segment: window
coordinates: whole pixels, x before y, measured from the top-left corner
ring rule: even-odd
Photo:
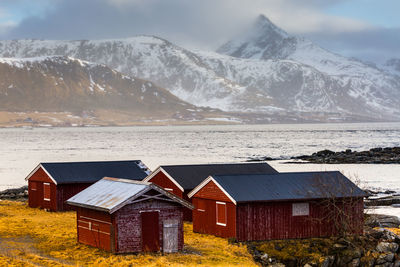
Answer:
[[[164,190],[169,191],[167,192],[173,193],[173,189],[171,188],[164,188]]]
[[[293,203],[292,206],[292,216],[308,216],[309,214],[309,203]]]
[[[49,201],[50,201],[50,195],[51,197],[50,190],[50,183],[43,183],[43,192],[44,200]]]
[[[226,207],[226,203],[222,202],[216,202],[216,223],[217,225],[226,226],[227,220]]]

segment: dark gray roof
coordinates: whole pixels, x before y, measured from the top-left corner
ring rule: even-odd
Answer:
[[[198,185],[206,178],[211,175],[216,175],[243,174],[274,174],[279,173],[267,163],[227,163],[225,164],[212,164],[190,165],[175,165],[161,166],[169,175],[181,185],[184,190],[192,190]]]
[[[326,198],[357,197],[363,197],[367,194],[341,173],[337,171],[330,171],[328,172],[301,172],[281,173],[273,175],[232,175],[212,176],[236,202],[268,201],[285,200],[316,199]]]
[[[86,162],[66,162],[40,163],[43,167],[52,177],[58,184],[79,183],[93,183],[107,176],[136,180],[142,180],[148,175],[149,169],[139,160],[132,160],[128,161],[108,161]]]

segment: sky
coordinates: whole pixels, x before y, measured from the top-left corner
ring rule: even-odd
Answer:
[[[278,26],[291,34],[303,36],[334,52],[366,61],[381,63],[390,58],[400,58],[400,0],[394,0],[227,0],[0,0],[0,39],[24,39],[28,38],[43,39],[97,39],[124,38],[142,34],[159,36],[184,47],[200,49],[213,50],[246,28],[259,14],[263,14]]]

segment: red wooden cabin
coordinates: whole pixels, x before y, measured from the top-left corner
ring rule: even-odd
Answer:
[[[46,209],[52,211],[61,211],[68,210],[71,208],[64,202],[69,198],[106,176],[110,176],[135,180],[141,180],[147,176],[150,172],[148,168],[139,160],[133,160],[131,161],[109,161],[87,162],[67,162],[41,163],[27,176],[29,199],[29,207],[36,208],[36,207]]]
[[[155,183],[162,187],[166,190],[190,202],[192,200],[186,195],[210,175],[227,174],[274,174],[279,173],[267,163],[225,163],[223,164],[212,164],[190,165],[168,165],[160,166],[147,177],[143,181]],[[192,221],[192,211],[188,209],[184,213],[184,221]]]
[[[67,203],[77,208],[77,232],[78,242],[116,253],[147,252],[157,251],[172,252],[183,250],[183,208],[194,208],[190,203],[167,192],[155,184],[124,179],[110,178],[106,177],[69,199]]]
[[[193,211],[193,228],[194,232],[214,235],[229,238],[235,238],[239,241],[324,237],[338,234],[338,225],[346,225],[348,231],[360,235],[363,231],[363,198],[367,194],[339,172],[305,172],[303,173],[283,173],[272,175],[233,175],[211,176],[206,179],[189,194],[195,207]]]

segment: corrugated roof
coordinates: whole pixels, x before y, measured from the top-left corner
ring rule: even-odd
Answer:
[[[331,171],[329,172],[303,172],[281,173],[273,175],[221,175],[212,176],[219,185],[237,202],[267,201],[284,200],[315,199],[328,198],[334,197],[336,198],[345,197],[363,197],[367,194],[341,173],[337,171]]]
[[[110,212],[111,210],[131,197],[146,189],[148,187],[148,183],[141,182],[139,183],[133,183],[129,180],[121,179],[116,179],[104,178],[85,189],[71,198],[67,200],[68,204],[76,205],[80,205],[89,207],[93,207]]]
[[[274,174],[279,173],[267,163],[228,163],[226,164],[212,164],[190,165],[171,165],[159,166],[163,169],[178,183],[186,190],[190,190],[194,188],[202,182],[206,178],[211,175],[216,175],[243,174]]]
[[[132,160],[128,161],[107,161],[85,162],[64,162],[40,163],[58,184],[77,183],[92,183],[97,181],[106,176],[137,180],[142,180],[148,175],[149,169],[139,160]]]

